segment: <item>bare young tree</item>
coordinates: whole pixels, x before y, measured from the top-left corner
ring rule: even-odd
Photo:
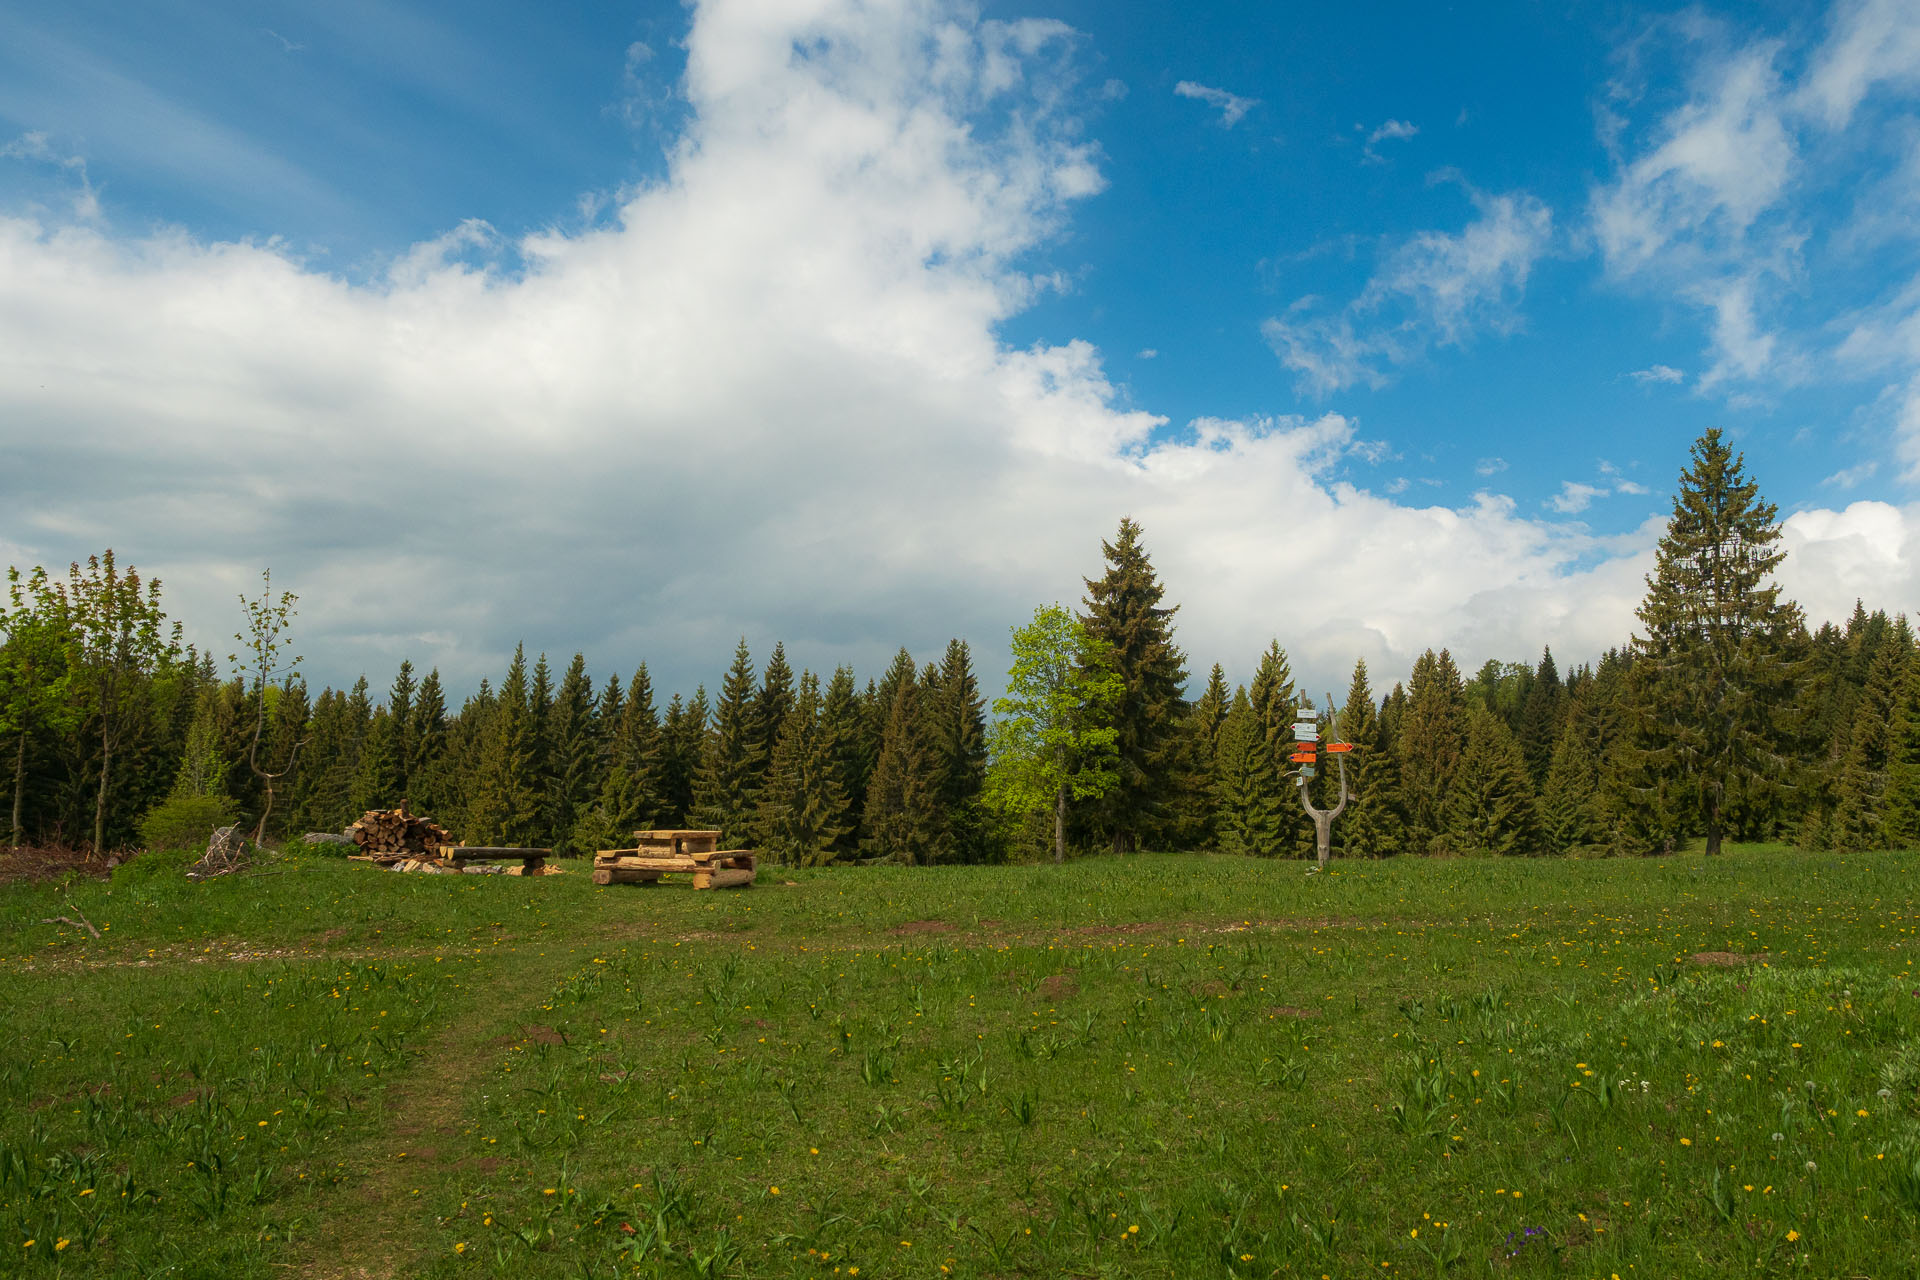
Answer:
[[[302,659],[297,653],[288,657],[286,636],[298,597],[283,590],[276,601],[271,591],[270,569],[263,570],[263,593],[258,600],[239,597],[247,619],[247,632],[236,633],[234,639],[245,648],[246,662],[242,666],[242,654],[230,654],[229,661],[239,666],[248,683],[256,705],[256,721],[248,758],[249,768],[262,783],[265,797],[253,840],[262,842],[273,806],[276,781],[290,773],[308,739],[303,736],[293,742],[283,763],[276,769],[261,764],[261,744],[269,723],[270,707],[277,677],[291,678]]]

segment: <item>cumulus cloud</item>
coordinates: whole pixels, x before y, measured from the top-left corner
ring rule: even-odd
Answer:
[[[1202,419],[1179,426],[1126,406],[1088,343],[1007,347],[997,328],[1041,287],[1020,266],[1102,182],[1058,60],[1071,35],[1055,23],[983,23],[959,7],[822,1],[778,22],[745,0],[710,0],[694,11],[682,90],[691,113],[664,180],[626,195],[593,227],[509,236],[476,220],[401,256],[377,279],[348,282],[270,243],[213,242],[176,229],[132,236],[40,215],[0,219],[0,543],[8,562],[60,564],[106,546],[164,579],[169,606],[202,641],[229,635],[262,565],[303,598],[295,636],[315,679],[383,678],[404,657],[439,666],[456,690],[499,671],[516,640],[560,655],[584,648],[600,675],[648,659],[666,689],[712,679],[742,633],[762,656],[778,636],[799,664],[877,669],[901,643],[929,656],[953,634],[973,640],[988,685],[1004,670],[1006,630],[1044,600],[1073,601],[1122,515],[1141,520],[1197,669],[1221,659],[1241,679],[1268,638],[1279,637],[1310,684],[1337,688],[1357,656],[1390,682],[1429,644],[1462,657],[1599,653],[1629,629],[1660,522],[1605,539],[1485,493],[1463,507],[1410,505],[1345,479],[1350,464],[1378,454],[1345,416]],[[1912,511],[1859,504],[1789,521],[1796,556],[1819,568],[1814,590],[1913,599]],[[1433,336],[1467,328],[1486,304],[1473,290],[1449,290],[1449,266],[1480,260],[1462,236],[1410,249],[1383,275]],[[1528,223],[1524,200],[1483,214]]]
[[[1394,368],[1417,359],[1433,346],[1465,346],[1478,331],[1510,332],[1519,325],[1518,305],[1534,263],[1547,252],[1552,240],[1552,213],[1544,203],[1525,193],[1490,195],[1472,192],[1477,216],[1457,233],[1430,231],[1412,236],[1388,253],[1361,293],[1337,312],[1324,312],[1313,297],[1299,299],[1282,315],[1265,321],[1264,336],[1304,391],[1321,396],[1356,384],[1383,385]]]
[[[1240,121],[1247,113],[1260,104],[1260,99],[1239,96],[1225,90],[1190,81],[1183,80],[1176,84],[1173,92],[1178,96],[1201,101],[1218,110],[1222,127],[1230,129]]]
[[[1609,491],[1605,488],[1581,482],[1563,482],[1560,493],[1548,499],[1546,504],[1559,513],[1572,514],[1584,511],[1589,507],[1595,498],[1605,496]]]
[[[1488,477],[1507,470],[1509,465],[1506,459],[1499,457],[1487,457],[1479,460],[1476,464],[1474,469],[1476,474],[1483,477]]]

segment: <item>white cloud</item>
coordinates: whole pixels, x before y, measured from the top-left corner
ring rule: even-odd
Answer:
[[[1836,7],[1836,19],[1828,39],[1821,48],[1797,96],[1797,105],[1819,116],[1828,128],[1844,128],[1868,93],[1882,83],[1913,85],[1920,82],[1920,17],[1909,0],[1856,0]]]
[[[1846,468],[1831,474],[1821,481],[1822,486],[1828,486],[1851,490],[1872,476],[1879,470],[1877,461],[1868,460],[1852,467]]]
[[[1510,464],[1503,458],[1497,457],[1481,458],[1476,464],[1474,469],[1476,474],[1483,477],[1488,477],[1507,470]]]
[[[1137,358],[1144,360],[1149,360],[1157,358],[1160,353],[1156,348],[1144,348],[1137,353]]]
[[[1634,371],[1629,376],[1641,383],[1679,384],[1684,382],[1686,375],[1682,370],[1665,364],[1656,364],[1648,368]]]
[[[1689,67],[1685,100],[1636,129],[1630,116],[1641,105],[1638,90],[1620,85],[1602,118],[1603,134],[1615,156],[1615,173],[1589,193],[1590,227],[1611,277],[1623,286],[1672,297],[1699,311],[1709,335],[1708,360],[1695,385],[1747,405],[1768,403],[1760,388],[1804,383],[1830,366],[1805,348],[1830,341],[1817,316],[1811,327],[1793,313],[1825,304],[1808,257],[1873,254],[1892,239],[1920,245],[1920,222],[1903,206],[1915,184],[1910,174],[1913,116],[1858,111],[1869,95],[1909,93],[1920,84],[1920,10],[1906,0],[1852,0],[1834,7],[1820,39],[1732,38],[1725,26],[1697,15],[1654,22],[1654,33],[1680,33],[1679,56]],[[1864,193],[1836,227],[1833,192]]]
[[[1483,494],[1461,508],[1408,505],[1348,484],[1342,468],[1377,453],[1346,418],[1199,420],[1179,430],[1122,405],[1096,350],[1081,342],[1010,350],[996,330],[1036,289],[1018,265],[1101,180],[1048,61],[1069,37],[1057,25],[979,23],[961,9],[826,1],[778,22],[746,0],[712,0],[693,13],[685,91],[693,116],[665,181],[630,193],[594,228],[507,238],[469,222],[399,258],[382,279],[356,284],[311,268],[274,243],[214,243],[175,229],[132,238],[45,218],[0,219],[0,549],[12,563],[61,563],[107,546],[166,581],[166,600],[195,637],[218,644],[262,565],[302,597],[295,637],[316,679],[386,678],[402,656],[440,667],[457,690],[499,671],[516,640],[560,655],[584,648],[600,677],[646,658],[669,690],[715,678],[741,633],[762,656],[779,636],[797,663],[878,670],[902,642],[929,656],[956,633],[973,641],[988,685],[1004,670],[1006,629],[1044,600],[1074,600],[1122,514],[1141,520],[1197,670],[1221,659],[1243,680],[1267,639],[1278,636],[1309,683],[1336,688],[1360,655],[1387,684],[1427,645],[1448,645],[1470,667],[1486,656],[1595,655],[1627,634],[1660,522],[1606,539]],[[1857,507],[1790,520],[1796,553],[1854,598],[1915,599],[1910,535],[1920,513]],[[1431,336],[1465,330],[1483,303],[1433,283],[1403,284]],[[1381,278],[1425,282],[1477,257],[1459,236],[1411,252]]]
[[[1390,118],[1377,127],[1367,136],[1363,149],[1363,160],[1372,163],[1384,163],[1383,159],[1374,148],[1382,141],[1401,141],[1413,139],[1419,132],[1418,127],[1409,122]]]
[[[1651,492],[1646,486],[1632,481],[1620,480],[1615,483],[1613,492],[1617,494],[1639,496],[1646,496]]]
[[[1420,358],[1432,346],[1465,346],[1479,329],[1508,333],[1519,325],[1518,304],[1534,263],[1547,251],[1552,239],[1552,214],[1545,204],[1524,192],[1493,196],[1472,193],[1478,216],[1458,233],[1420,232],[1388,254],[1361,294],[1337,313],[1318,314],[1316,298],[1300,298],[1284,315],[1266,320],[1262,332],[1304,391],[1322,395],[1357,384],[1383,385],[1393,368]]]
[[[1261,104],[1259,99],[1239,96],[1225,90],[1204,85],[1196,82],[1184,80],[1176,84],[1174,91],[1176,95],[1201,101],[1221,112],[1221,127],[1230,129],[1255,107]]]
[[[1560,514],[1574,514],[1586,510],[1595,498],[1606,496],[1609,491],[1605,488],[1579,482],[1568,481],[1563,483],[1560,493],[1548,499],[1545,504]]]

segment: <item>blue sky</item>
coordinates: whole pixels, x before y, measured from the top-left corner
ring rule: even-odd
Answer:
[[[1121,513],[1143,518],[1197,664],[1243,669],[1271,635],[1324,681],[1364,656],[1391,680],[1428,644],[1452,644],[1469,664],[1555,646],[1577,661],[1620,639],[1688,443],[1710,425],[1729,429],[1789,523],[1790,587],[1817,617],[1868,601],[1900,610],[1915,592],[1913,477],[1920,446],[1920,14],[1884,0],[1836,5],[1134,5],[715,0],[702,4],[0,4],[0,443],[25,464],[0,481],[0,553],[57,564],[108,543],[165,570],[191,630],[223,634],[232,589],[266,562],[305,595],[317,674],[337,679],[413,657],[470,679],[519,640],[624,668],[643,656],[688,688],[740,633],[820,667],[965,635],[994,663],[1006,628],[1042,599],[1071,598]],[[497,514],[483,531],[456,511],[391,518],[420,479]],[[731,527],[662,521],[640,494],[664,494]],[[409,602],[383,612],[356,598],[369,582]]]

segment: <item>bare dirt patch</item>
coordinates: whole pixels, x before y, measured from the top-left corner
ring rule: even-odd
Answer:
[[[1223,998],[1232,994],[1232,987],[1223,980],[1212,979],[1191,984],[1188,988],[1189,994],[1198,997]]]
[[[955,926],[943,921],[930,919],[906,922],[886,930],[890,935],[900,936],[954,932]]]
[[[1763,962],[1768,958],[1765,953],[1751,955],[1724,951],[1694,953],[1689,959],[1693,964],[1710,967],[1736,968]]]
[[[0,883],[27,881],[50,881],[71,875],[100,880],[110,879],[112,867],[107,858],[77,849],[59,846],[22,846],[0,849]]]
[[[1050,975],[1042,979],[1039,985],[1040,992],[1050,1000],[1056,1000],[1077,995],[1079,991],[1075,970],[1069,970],[1061,973]]]
[[[542,1024],[529,1024],[519,1028],[518,1034],[510,1034],[499,1036],[489,1042],[492,1046],[505,1048],[527,1043],[534,1043],[548,1045],[562,1045],[566,1043],[566,1038],[552,1027]]]

